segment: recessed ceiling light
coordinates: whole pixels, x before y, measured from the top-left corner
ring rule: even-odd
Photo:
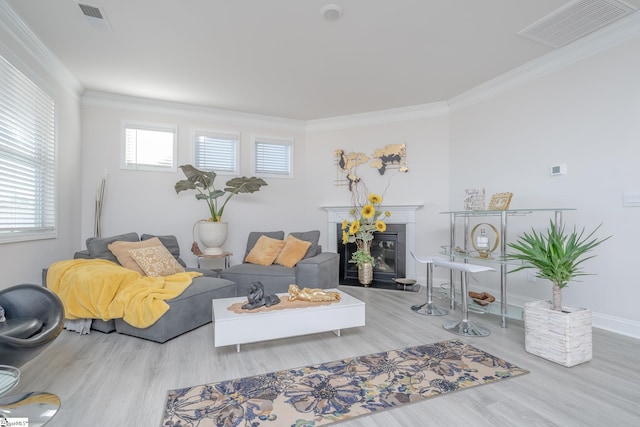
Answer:
[[[341,17],[343,11],[341,6],[333,3],[329,3],[331,4],[327,4],[321,8],[320,12],[324,19],[328,21],[332,21],[336,20]]]

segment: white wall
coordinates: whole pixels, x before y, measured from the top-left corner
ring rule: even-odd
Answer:
[[[383,175],[369,165],[362,165],[358,171],[370,192],[383,195],[383,205],[424,205],[416,213],[416,253],[421,254],[435,254],[447,234],[445,229],[447,218],[437,213],[448,209],[448,185],[447,181],[449,172],[448,151],[448,133],[449,121],[446,114],[421,118],[387,122],[383,117],[377,123],[361,125],[356,122],[353,126],[341,127],[337,129],[311,131],[307,133],[308,149],[308,156],[305,167],[310,178],[316,182],[317,205],[348,206],[352,202],[348,187],[334,185],[337,176],[334,154],[335,149],[342,149],[347,152],[362,152],[370,156],[377,148],[383,148],[387,145],[405,143],[409,172],[401,173],[391,168]],[[327,220],[326,212],[322,211],[318,217],[318,222]],[[419,277],[425,275],[426,271],[418,267],[416,271]],[[392,216],[388,222],[394,222]]]
[[[4,276],[0,288],[23,282],[40,282],[40,270],[54,261],[70,257],[93,234],[94,194],[106,168],[108,177],[103,222],[103,236],[131,231],[177,235],[187,263],[196,264],[190,253],[192,223],[206,215],[205,205],[188,194],[175,195],[173,185],[183,174],[124,171],[119,168],[121,120],[135,120],[176,124],[179,130],[179,164],[190,163],[190,137],[193,127],[241,133],[242,174],[251,175],[250,143],[253,135],[294,138],[295,179],[267,179],[270,185],[254,195],[239,195],[225,210],[231,233],[225,247],[234,252],[233,263],[241,260],[249,230],[326,230],[326,213],[321,206],[349,204],[350,196],[345,188],[333,186],[336,175],[333,153],[337,148],[368,153],[387,144],[406,143],[410,172],[389,178],[372,171],[362,171],[370,190],[381,192],[386,185],[385,204],[425,204],[417,213],[417,253],[434,255],[448,239],[448,219],[438,212],[461,208],[465,187],[485,186],[488,194],[511,190],[515,195],[511,207],[574,207],[578,210],[565,215],[565,223],[591,228],[603,222],[601,234],[614,236],[598,250],[598,257],[587,263],[587,270],[597,274],[565,289],[565,303],[593,308],[595,325],[640,337],[640,314],[635,307],[640,295],[634,264],[640,232],[637,224],[639,209],[621,207],[622,191],[639,191],[640,87],[636,82],[640,71],[639,38],[469,106],[452,102],[453,113],[394,116],[397,111],[309,123],[96,94],[86,95],[80,107],[76,87],[42,49],[14,36],[14,23],[0,15],[0,51],[49,86],[58,104],[58,205],[59,235],[57,239],[0,245]],[[510,300],[520,302],[549,297],[550,284],[529,284],[520,273],[509,277]],[[537,214],[511,220],[509,235],[546,223],[546,215]],[[556,163],[568,163],[568,176],[549,177],[548,168]],[[479,285],[498,294],[496,277]],[[322,234],[321,245],[331,237]]]
[[[56,68],[54,64],[43,62],[43,58],[33,54],[32,46],[17,39],[14,35],[16,30],[15,23],[10,21],[8,16],[0,15],[0,44],[0,54],[22,72],[46,91],[54,98],[56,105],[57,137],[58,144],[57,155],[57,224],[58,238],[52,239],[0,244],[0,257],[2,268],[2,280],[0,280],[0,289],[22,283],[41,283],[41,270],[77,249],[80,231],[78,227],[80,216],[81,165],[80,160],[80,102],[73,83],[69,84],[53,72]]]
[[[572,283],[564,292],[564,304],[591,308],[594,313],[594,326],[612,327],[624,333],[640,336],[640,312],[637,308],[640,292],[637,268],[637,248],[640,237],[640,208],[622,207],[622,192],[640,190],[640,87],[637,82],[640,71],[640,38],[621,45],[472,106],[455,110],[451,115],[451,156],[450,195],[453,208],[461,208],[465,188],[480,186],[486,189],[487,197],[496,192],[510,191],[514,193],[511,208],[573,207],[578,210],[565,215],[565,224],[590,230],[603,223],[599,236],[614,236],[596,250],[597,257],[585,264],[585,271],[596,274],[582,278],[582,283]],[[526,283],[524,272],[509,276],[509,293],[524,299],[551,298],[550,283]],[[534,214],[524,217],[511,219],[508,235],[512,237],[531,226],[544,227],[549,217],[543,214]],[[549,176],[549,166],[565,162],[569,170],[566,176]],[[482,283],[489,288],[498,289],[496,283]]]
[[[176,235],[180,243],[182,256],[190,266],[195,266],[196,261],[190,250],[193,241],[192,228],[195,222],[209,217],[206,202],[196,200],[193,192],[175,193],[174,183],[185,177],[179,168],[176,172],[158,172],[123,170],[120,166],[121,129],[123,120],[174,125],[178,126],[178,165],[193,163],[191,152],[191,139],[194,128],[228,132],[239,132],[241,136],[241,175],[251,176],[251,148],[253,135],[280,137],[294,140],[295,179],[282,179],[266,178],[268,185],[256,193],[235,195],[225,209],[223,220],[229,223],[229,235],[224,248],[233,252],[232,262],[241,262],[248,232],[258,230],[304,231],[320,227],[306,213],[313,200],[301,195],[307,193],[304,161],[307,149],[303,125],[296,121],[228,113],[223,114],[217,111],[93,93],[83,98],[83,143],[82,240],[93,236],[94,218],[94,203],[97,186],[106,170],[107,178],[103,212],[102,235],[107,236],[129,232]],[[221,175],[216,178],[216,185],[221,188],[230,177]]]
[[[241,133],[241,174],[251,175],[251,145],[253,134],[294,139],[294,179],[265,178],[269,185],[256,194],[236,196],[226,207],[224,220],[229,222],[230,232],[224,247],[234,253],[232,263],[242,262],[248,232],[258,230],[282,230],[286,232],[319,229],[321,233],[321,245],[327,247],[326,225],[328,216],[322,206],[350,204],[350,196],[346,187],[335,187],[336,171],[333,152],[338,148],[369,153],[388,144],[406,143],[410,172],[402,175],[392,170],[382,176],[366,164],[361,171],[371,191],[383,192],[386,185],[385,204],[425,204],[418,214],[417,230],[422,237],[416,246],[419,251],[434,252],[442,240],[442,226],[447,220],[436,213],[448,207],[448,190],[446,179],[448,172],[448,118],[442,114],[426,118],[321,131],[306,131],[303,122],[236,114],[208,109],[199,109],[144,100],[93,93],[85,96],[83,103],[83,143],[82,240],[93,235],[94,200],[97,186],[106,169],[107,181],[103,215],[103,237],[131,231],[156,234],[175,234],[179,240],[183,257],[192,267],[196,262],[190,251],[193,223],[206,216],[206,205],[187,192],[176,195],[172,185],[184,175],[179,171],[173,173],[120,170],[121,127],[123,120],[170,124],[178,126],[179,164],[191,163],[191,135],[194,128]],[[223,183],[229,177],[220,176],[218,184]]]

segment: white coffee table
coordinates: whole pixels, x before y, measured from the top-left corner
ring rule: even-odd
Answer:
[[[347,294],[336,289],[327,289],[327,291],[339,292],[342,300],[326,305],[320,305],[301,308],[294,308],[261,312],[252,312],[248,310],[239,314],[227,309],[232,305],[239,302],[247,303],[247,297],[212,299],[214,334],[214,346],[219,347],[229,345],[235,345],[238,353],[242,344],[323,332],[332,331],[339,337],[341,329],[365,325],[365,303]],[[283,300],[288,298],[288,294],[277,294]]]

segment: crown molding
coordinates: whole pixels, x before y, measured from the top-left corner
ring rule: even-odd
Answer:
[[[576,41],[553,51],[535,60],[525,64],[473,88],[449,100],[449,104],[452,112],[468,107],[520,86],[597,54],[631,40],[640,36],[640,13],[636,12],[626,17]]]
[[[387,123],[398,122],[421,119],[430,117],[445,116],[449,114],[449,107],[447,102],[432,103],[364,113],[312,120],[307,121],[306,131],[323,131],[383,124]]]
[[[94,91],[87,91],[82,98],[82,104],[85,106],[115,108],[124,110],[151,113],[164,114],[209,120],[219,120],[227,123],[268,129],[301,132],[305,132],[305,122],[300,120],[281,118],[279,117],[238,112],[207,107],[144,98],[119,95]]]
[[[84,91],[84,88],[71,72],[61,63],[20,18],[5,0],[0,0],[0,26],[30,55],[41,65],[58,84],[73,96],[79,99]]]
[[[83,95],[84,89],[80,83],[23,22],[5,0],[0,0],[0,26],[41,65],[63,88],[82,101],[84,105],[107,106],[139,111],[163,113],[222,120],[229,122],[272,129],[307,132],[333,130],[421,119],[448,115],[452,112],[482,102],[507,91],[538,79],[546,75],[640,36],[640,12],[636,12],[578,40],[488,81],[446,101],[357,114],[340,116],[306,121],[240,112],[155,100],[95,92],[88,92]]]

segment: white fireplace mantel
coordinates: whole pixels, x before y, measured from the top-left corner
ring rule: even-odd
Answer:
[[[385,222],[389,224],[406,224],[406,278],[416,279],[416,269],[415,260],[410,256],[410,252],[415,252],[416,237],[415,234],[416,211],[424,206],[423,204],[418,204],[414,205],[385,205],[381,208],[391,213],[390,217],[386,218]],[[336,224],[340,224],[345,220],[350,221],[354,219],[350,213],[352,206],[321,206],[328,213],[327,230],[328,241],[327,248],[327,252],[337,252],[337,231]]]

